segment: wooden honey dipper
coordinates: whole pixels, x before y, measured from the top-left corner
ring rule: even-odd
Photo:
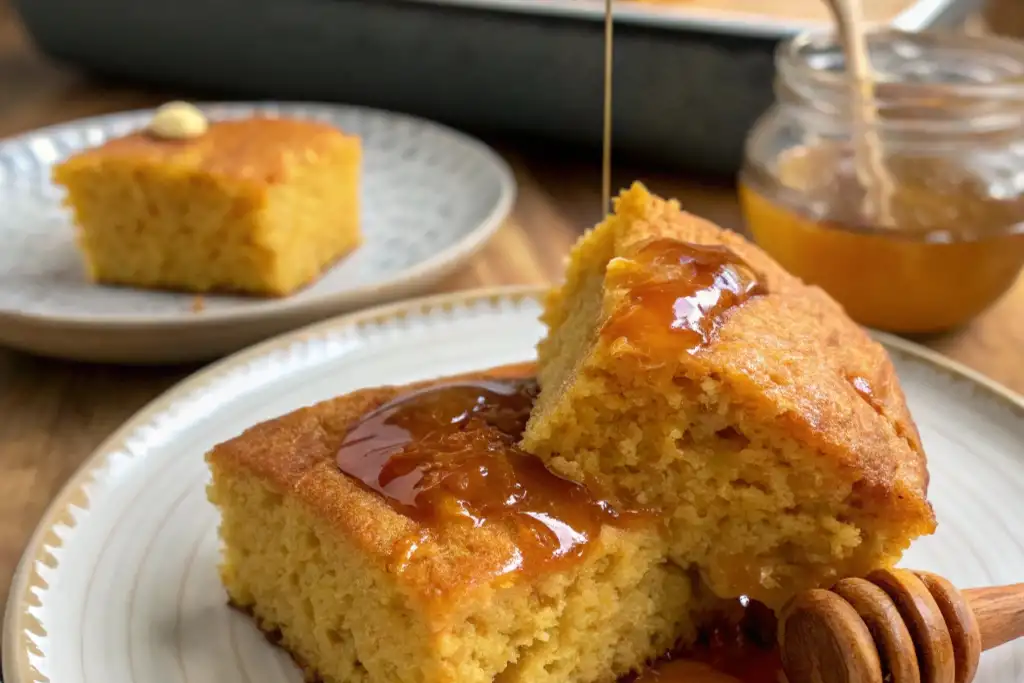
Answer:
[[[901,683],[970,683],[976,674],[981,652],[1024,636],[1024,584],[958,591],[948,580],[931,573],[898,569],[875,571],[865,579],[853,578],[840,580],[831,590],[809,590],[794,597],[780,612],[778,636],[783,665],[789,683]]]

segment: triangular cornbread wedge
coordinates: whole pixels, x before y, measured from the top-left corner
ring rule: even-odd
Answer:
[[[539,346],[540,393],[521,445],[563,476],[583,482],[618,505],[647,508],[662,516],[675,563],[697,569],[713,592],[722,597],[747,595],[775,606],[798,590],[893,563],[915,537],[934,531],[934,516],[926,498],[927,470],[919,437],[886,352],[821,290],[804,284],[739,235],[720,229],[635,185],[617,199],[615,213],[579,240],[572,253],[565,283],[549,294],[543,315],[549,333]]]

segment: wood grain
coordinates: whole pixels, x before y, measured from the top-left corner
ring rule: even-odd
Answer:
[[[1011,585],[970,589],[963,592],[979,625],[983,649],[988,650],[1024,636],[1024,583]]]
[[[27,538],[49,500],[78,465],[110,432],[150,400],[196,369],[191,367],[144,369],[81,365],[38,358],[0,349],[0,605],[5,601],[9,579]],[[559,277],[567,250],[583,229],[598,219],[600,200],[600,153],[582,154],[517,142],[489,139],[513,167],[520,189],[512,217],[469,265],[438,288],[447,291],[502,284],[546,284]],[[0,137],[82,116],[157,104],[180,93],[153,92],[139,87],[95,81],[67,66],[50,63],[34,51],[5,0],[0,2]],[[1019,391],[1024,391],[1024,284],[1022,280],[1007,297],[965,330],[940,338],[925,340],[928,345]],[[733,186],[644,169],[619,167],[612,184],[619,187],[639,178],[657,192],[679,198],[687,208],[731,229],[743,228]]]

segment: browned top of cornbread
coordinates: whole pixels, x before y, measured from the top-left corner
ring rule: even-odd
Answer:
[[[616,202],[615,255],[633,254],[653,241],[666,239],[701,245],[724,245],[753,270],[750,275],[734,268],[734,289],[745,292],[734,305],[724,307],[708,340],[700,339],[690,352],[680,352],[680,346],[638,343],[616,323],[630,300],[630,268],[637,265],[613,258],[607,272],[627,270],[605,279],[604,330],[613,332],[617,360],[645,365],[669,363],[691,377],[724,380],[734,398],[763,417],[780,420],[793,437],[861,474],[866,495],[906,497],[906,505],[899,508],[934,523],[934,516],[925,499],[928,475],[920,438],[887,353],[824,292],[789,274],[763,251],[740,236],[682,210],[677,202],[654,197],[638,184],[621,195]],[[544,314],[550,330],[561,324],[570,309],[556,288]],[[569,271],[568,278],[585,276]],[[668,301],[668,323],[673,311]]]
[[[196,138],[184,140],[161,139],[143,129],[75,154],[62,164],[68,170],[118,161],[180,169],[236,181],[251,181],[265,186],[287,182],[290,168],[315,161],[318,155],[339,145],[359,145],[358,138],[348,136],[329,124],[310,120],[262,117],[258,116],[244,119],[211,122],[206,132]]]
[[[325,521],[398,579],[409,591],[430,598],[456,593],[480,583],[513,581],[520,572],[508,568],[520,565],[525,571],[534,545],[520,534],[531,530],[486,522],[441,525],[423,515],[437,515],[438,509],[417,510],[408,500],[389,499],[377,492],[377,476],[365,484],[355,480],[356,466],[343,471],[345,444],[366,440],[359,428],[376,409],[394,405],[393,399],[414,395],[418,390],[470,380],[532,377],[533,364],[523,364],[403,387],[386,387],[362,390],[303,409],[253,427],[240,436],[215,447],[208,455],[209,461],[221,469],[240,470],[258,478],[277,491],[303,502],[311,513]],[[539,460],[517,450],[518,457],[531,459],[544,477],[550,477],[575,490],[553,492],[587,500],[564,501],[570,506],[595,505],[583,488],[547,472]],[[583,525],[571,524],[576,531],[589,524],[588,533],[600,534],[602,515],[581,510]],[[500,471],[493,459],[480,464]],[[566,552],[582,556],[578,544]],[[544,491],[519,491],[535,498]],[[466,471],[456,474],[472,474],[475,460]],[[500,442],[490,441],[491,448],[501,448]],[[475,428],[470,422],[460,434]],[[421,534],[425,529],[434,532],[426,538]],[[420,547],[413,553],[409,553],[413,543]],[[512,457],[499,452],[497,457]]]

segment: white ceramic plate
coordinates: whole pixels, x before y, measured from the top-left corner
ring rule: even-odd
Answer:
[[[8,683],[299,683],[300,675],[287,656],[267,643],[247,618],[228,608],[214,567],[218,560],[217,515],[205,498],[206,469],[203,452],[254,423],[350,390],[385,383],[399,383],[530,359],[541,332],[535,292],[506,290],[446,296],[400,304],[332,320],[276,339],[221,362],[183,382],[143,410],[103,444],[53,503],[31,541],[12,585],[3,642],[3,671]],[[933,354],[885,336],[930,456],[931,494],[940,523],[938,533],[917,543],[904,561],[907,566],[938,571],[963,588],[1024,580],[1024,546],[1018,528],[1024,516],[1024,401]],[[978,683],[1013,683],[1021,680],[1024,644],[1006,647],[985,654]]]
[[[151,110],[121,113],[63,124],[0,142],[0,343],[36,352],[79,359],[118,362],[163,362],[215,357],[272,335],[346,310],[422,292],[474,253],[508,215],[515,195],[515,182],[504,160],[482,143],[443,126],[415,118],[364,108],[321,104],[216,104],[203,107],[212,119],[243,117],[258,112],[328,121],[363,140],[362,211],[363,246],[339,262],[312,286],[284,300],[205,295],[199,312],[193,295],[100,286],[88,282],[76,248],[70,215],[61,205],[63,192],[50,181],[51,165],[72,153],[143,126],[152,115]]]

